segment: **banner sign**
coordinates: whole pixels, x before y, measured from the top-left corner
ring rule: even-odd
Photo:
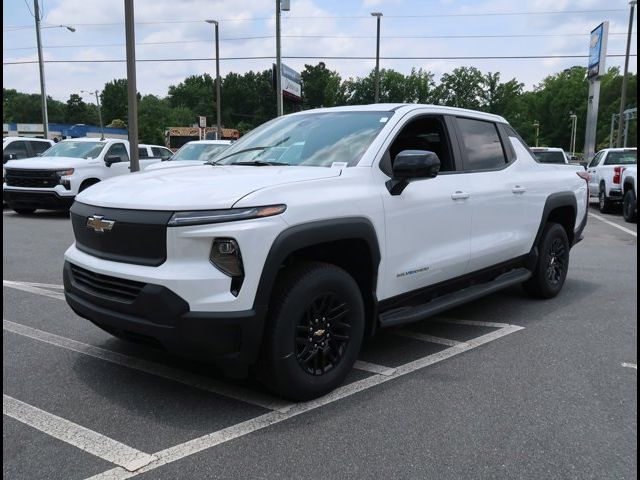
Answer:
[[[608,22],[604,22],[591,31],[590,40],[588,71],[588,78],[596,77],[605,73],[605,65],[607,45],[608,29]]]

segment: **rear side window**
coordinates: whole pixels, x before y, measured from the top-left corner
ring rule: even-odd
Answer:
[[[501,168],[508,162],[505,153],[496,125],[492,122],[463,118],[457,118],[461,139],[461,145],[464,151],[466,159],[465,170],[483,170]]]
[[[30,144],[34,152],[34,154],[37,154],[42,153],[49,149],[51,146],[48,142],[36,141],[31,141]]]
[[[149,157],[148,152],[146,147],[139,147],[138,150],[138,154],[139,158],[147,158]]]
[[[156,147],[151,147],[154,158],[155,157],[166,159],[172,156],[172,152],[169,150],[164,148]]]

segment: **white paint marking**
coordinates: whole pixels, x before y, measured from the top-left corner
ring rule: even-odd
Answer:
[[[631,368],[637,370],[637,364],[626,363],[622,363],[621,366],[624,367]]]
[[[599,215],[591,213],[588,215],[599,220],[622,231],[631,235],[637,238],[637,232],[617,224],[614,222],[610,221]]]
[[[510,325],[502,323],[467,320],[450,319],[442,318],[437,318],[432,321],[443,323],[446,323],[458,325],[475,326],[480,327],[499,328],[503,328],[510,327]]]
[[[418,340],[425,342],[440,344],[448,346],[457,346],[465,343],[463,342],[444,338],[415,332],[408,330],[399,330],[391,332],[395,335]]]
[[[3,280],[3,287],[7,287],[52,298],[59,300],[64,300],[64,294],[56,291],[50,291],[30,283],[25,282],[11,281],[7,280]]]
[[[524,327],[504,324],[504,328],[482,336],[463,344],[448,348],[435,354],[430,355],[396,368],[394,374],[387,376],[378,374],[338,388],[326,396],[313,400],[293,405],[286,413],[280,412],[271,412],[261,416],[169,448],[156,453],[157,460],[134,473],[128,472],[121,468],[115,468],[94,476],[86,480],[117,480],[129,478],[141,473],[147,472],[207,449],[254,432],[342,399],[436,363],[507,335],[523,329]]]
[[[365,371],[382,375],[387,376],[393,375],[397,369],[380,365],[358,360],[354,363],[354,368]]]
[[[48,288],[58,290],[62,290],[64,289],[64,285],[56,284],[50,284],[34,282],[18,282],[20,283],[24,283],[32,286],[44,288]]]
[[[264,408],[270,410],[276,410],[287,411],[293,404],[273,397],[212,379],[150,361],[126,355],[63,337],[37,329],[3,319],[3,329],[16,334],[89,356],[171,380],[193,387]]]
[[[124,468],[129,473],[149,464],[156,459],[153,455],[149,455],[75,423],[3,394],[3,414],[43,432],[57,439],[65,442],[105,460]]]

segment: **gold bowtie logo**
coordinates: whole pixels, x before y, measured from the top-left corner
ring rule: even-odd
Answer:
[[[97,215],[93,215],[89,217],[88,216],[86,226],[94,231],[99,233],[103,233],[107,231],[111,231],[116,221],[110,220],[105,220],[103,216]]]

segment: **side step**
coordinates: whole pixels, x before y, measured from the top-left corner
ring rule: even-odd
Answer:
[[[411,307],[406,307],[396,308],[382,313],[379,317],[380,327],[390,327],[419,321],[465,303],[469,302],[511,286],[525,281],[531,277],[532,272],[525,268],[519,268],[505,273],[486,283],[471,286],[462,290],[435,298],[427,303]]]

